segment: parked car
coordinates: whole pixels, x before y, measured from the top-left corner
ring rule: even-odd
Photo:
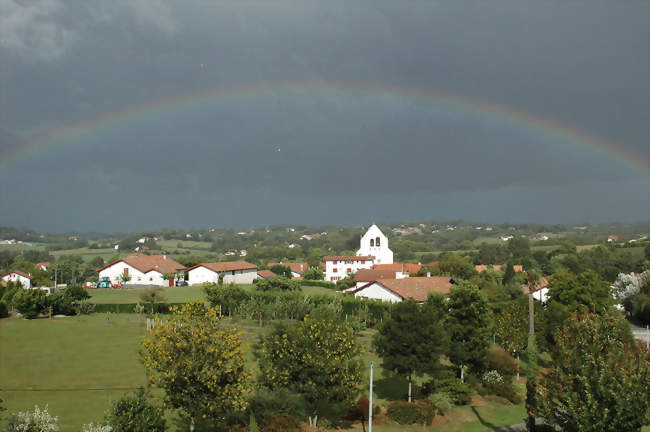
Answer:
[[[177,287],[182,286],[188,286],[188,285],[187,281],[180,279],[181,280],[176,280],[175,284]]]

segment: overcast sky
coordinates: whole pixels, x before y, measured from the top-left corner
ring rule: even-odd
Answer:
[[[650,220],[649,1],[572,1],[312,1],[32,0],[0,0],[0,201],[0,225],[29,226],[42,231],[131,231],[162,227],[223,227],[294,223],[348,224],[425,219],[457,219],[496,222],[590,222]],[[412,96],[433,93],[504,106],[510,111],[556,122],[611,144],[618,154],[636,154],[635,165],[592,150],[589,144],[483,110]],[[237,87],[276,89],[293,83],[294,92],[256,93],[181,105],[159,103],[193,92],[199,94]],[[154,112],[101,123],[113,112],[136,106],[159,106]],[[61,128],[88,124],[93,117],[101,120],[83,134],[66,137]],[[371,92],[367,88],[409,88],[410,94]],[[26,143],[37,143],[37,150],[23,153]],[[50,141],[37,138],[49,133],[60,138]]]

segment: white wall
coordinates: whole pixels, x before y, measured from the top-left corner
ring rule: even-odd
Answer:
[[[375,299],[393,303],[402,301],[401,297],[388,290],[377,283],[373,283],[373,284],[364,289],[359,291],[355,293],[355,297],[359,297],[371,299]]]
[[[124,269],[128,267],[128,273],[131,278],[125,285],[145,284],[163,286],[168,286],[169,282],[163,279],[160,272],[153,270],[145,274],[132,266],[124,262],[119,262],[104,269],[99,272],[99,278],[105,277],[109,277],[112,283],[122,283],[121,275],[124,273]]]
[[[388,247],[388,239],[376,225],[372,225],[360,240],[360,249],[357,251],[357,255],[368,256],[374,256],[376,264],[393,264],[393,252]],[[379,238],[380,242],[379,248],[376,245],[376,239]],[[371,246],[371,241],[372,239],[373,246]]]
[[[546,303],[547,299],[548,292],[549,288],[543,288],[539,290],[538,290],[533,293],[533,298],[543,303]]]
[[[370,269],[374,263],[372,260],[363,260],[355,259],[351,260],[324,261],[326,265],[325,276],[325,281],[334,281],[344,279],[351,273],[355,273],[360,269]]]
[[[10,281],[15,283],[16,282],[20,282],[23,288],[31,288],[31,280],[28,278],[23,276],[16,273],[10,273],[2,277],[2,280],[6,282]]]
[[[206,283],[218,283],[219,277],[219,273],[202,266],[199,266],[189,271],[187,280],[189,285],[194,285]],[[248,269],[244,270],[239,270],[223,272],[224,276],[223,282],[226,284],[232,283],[239,284],[252,284],[254,279],[257,279],[257,269]]]

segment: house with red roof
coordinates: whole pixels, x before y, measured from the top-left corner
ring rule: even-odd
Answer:
[[[51,263],[49,262],[40,262],[35,264],[36,267],[39,268],[44,271],[47,271],[51,265]]]
[[[301,278],[304,272],[309,269],[309,264],[306,262],[280,262],[278,263],[268,263],[268,267],[270,268],[276,265],[280,265],[282,266],[289,267],[291,271],[292,278]]]
[[[175,279],[179,278],[186,268],[166,255],[155,255],[133,254],[110,263],[96,270],[99,274],[99,278],[108,277],[112,283],[130,285],[146,285],[173,286]],[[176,276],[170,280],[165,280],[162,275],[173,274]],[[123,281],[122,275],[126,275],[130,279],[127,281]]]
[[[418,277],[398,279],[380,279],[362,286],[353,290],[347,290],[347,292],[352,294],[356,297],[380,300],[393,303],[400,302],[406,299],[412,299],[419,303],[425,302],[429,294],[434,293],[449,294],[454,281],[450,277],[434,276],[432,277]]]
[[[382,279],[397,279],[397,272],[392,270],[370,269],[359,269],[355,274],[353,280],[355,283],[355,288],[359,288],[369,283]]]
[[[259,270],[258,269],[257,274],[258,279],[265,279],[269,278],[277,276],[276,275],[276,274],[269,270]]]
[[[374,256],[362,256],[352,255],[350,256],[327,256],[323,257],[323,261],[325,264],[325,280],[330,281],[336,281],[344,279],[362,269],[370,269],[374,264]]]
[[[31,282],[33,278],[31,275],[17,270],[13,270],[0,276],[0,281],[1,279],[4,283],[11,282],[15,283],[19,282],[23,288],[27,289],[31,288]]]
[[[258,270],[256,265],[243,261],[228,261],[224,262],[212,262],[202,263],[186,269],[188,285],[198,285],[208,283],[218,283],[221,276],[223,283],[228,284],[232,283],[239,284],[252,284],[254,280],[258,278]]]

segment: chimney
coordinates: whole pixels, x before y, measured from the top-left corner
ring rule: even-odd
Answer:
[[[431,273],[429,272],[427,272],[426,275],[426,277],[431,277]]]

